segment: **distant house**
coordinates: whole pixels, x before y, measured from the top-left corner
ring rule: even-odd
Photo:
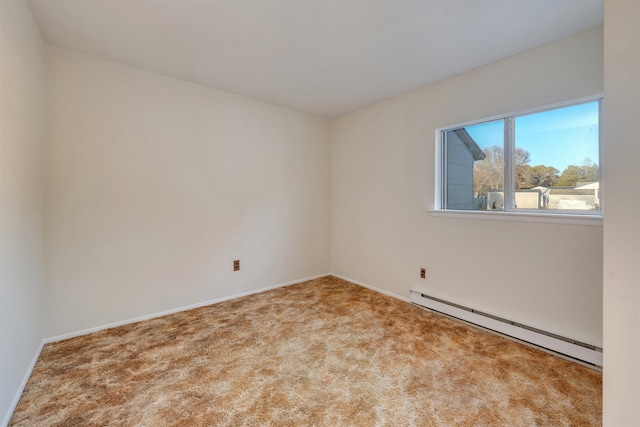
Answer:
[[[474,161],[485,159],[486,155],[464,128],[460,128],[452,131],[448,131],[446,137],[446,159],[447,167],[446,174],[447,178],[446,205],[448,209],[454,209],[465,210],[481,208],[474,196],[474,180],[473,173]]]
[[[539,209],[562,210],[590,210],[599,209],[600,204],[599,199],[599,182],[582,184],[574,188],[570,187],[556,187],[550,188],[539,186],[529,189],[520,189],[515,192],[515,207],[518,209]],[[489,209],[491,209],[492,203],[500,203],[503,199],[503,192],[499,191],[488,192],[488,199]],[[500,205],[496,208],[501,209],[503,205]]]
[[[549,200],[549,209],[556,209],[589,210],[599,209],[600,205],[600,199],[599,182],[594,182],[590,183],[578,183],[578,186],[570,190],[557,190],[553,192]]]

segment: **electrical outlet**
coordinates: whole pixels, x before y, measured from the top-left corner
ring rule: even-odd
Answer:
[[[240,260],[234,260],[233,263],[233,271],[239,271],[240,269]]]
[[[426,270],[425,268],[421,268],[420,273],[420,278],[425,279],[426,279]]]

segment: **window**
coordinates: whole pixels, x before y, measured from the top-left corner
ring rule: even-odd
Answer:
[[[601,216],[602,208],[600,153],[600,132],[601,98],[556,108],[544,109],[440,130],[440,192],[439,209],[447,211],[474,211]]]

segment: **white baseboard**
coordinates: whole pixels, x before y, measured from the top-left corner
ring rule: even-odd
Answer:
[[[9,407],[0,426],[4,427],[8,426],[9,422],[18,403],[21,397],[25,387],[31,375],[37,361],[41,353],[45,343],[43,340],[38,347],[27,370],[10,406]]]
[[[330,273],[330,275],[366,288],[385,295],[401,300],[405,302],[411,302],[410,299],[373,286],[367,284],[338,274]]]
[[[278,288],[284,287],[330,275],[330,273],[326,273],[299,279],[241,293],[180,307],[133,318],[72,332],[43,339],[45,344],[64,340],[108,329],[138,322],[176,313],[206,306],[250,295],[259,293]]]

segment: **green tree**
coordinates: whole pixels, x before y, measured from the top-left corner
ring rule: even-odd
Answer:
[[[556,184],[559,179],[558,175],[559,171],[555,168],[551,166],[540,165],[534,166],[525,165],[519,166],[516,165],[515,171],[516,185],[516,189],[530,189],[538,186],[547,187],[551,187]]]
[[[573,187],[577,186],[578,182],[595,182],[599,181],[599,166],[594,163],[589,164],[583,164],[582,166],[570,165],[562,172],[555,186],[562,187]]]

